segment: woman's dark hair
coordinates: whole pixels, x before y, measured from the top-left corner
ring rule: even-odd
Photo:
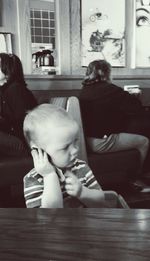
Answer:
[[[14,54],[0,53],[0,66],[1,70],[5,75],[7,78],[7,82],[17,82],[25,84],[24,76],[23,71],[22,64],[19,58],[19,57]]]
[[[86,73],[85,82],[96,81],[110,81],[111,66],[107,61],[103,60],[95,60],[93,61],[88,65]]]

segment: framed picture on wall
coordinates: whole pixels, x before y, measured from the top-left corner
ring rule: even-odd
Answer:
[[[0,32],[0,52],[11,53],[12,53],[12,37],[11,33],[6,33]]]
[[[135,29],[136,27],[135,34],[135,46],[136,44],[135,51],[135,61],[136,67],[150,67],[150,0],[135,0],[136,4],[135,6],[136,10],[136,20]]]
[[[112,66],[117,67],[125,67],[125,0],[81,0],[81,29],[82,61],[82,66],[86,66],[92,61],[98,59],[104,59],[108,61]]]

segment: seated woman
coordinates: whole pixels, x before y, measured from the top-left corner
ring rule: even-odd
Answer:
[[[108,152],[112,152],[131,149],[135,149],[139,150],[141,157],[141,166],[142,166],[147,154],[149,146],[149,139],[143,135],[127,133],[130,115],[135,114],[141,112],[142,108],[141,102],[135,96],[130,94],[126,92],[121,88],[111,83],[110,77],[111,71],[111,65],[104,60],[95,60],[89,64],[87,68],[85,80],[83,82],[83,87],[81,93],[80,100],[81,110],[85,134],[87,138],[87,142],[89,147],[92,151],[97,153]],[[143,187],[145,184],[136,182],[137,183]]]
[[[23,155],[27,153],[26,147],[23,134],[23,122],[26,112],[31,109],[37,105],[37,103],[31,91],[27,90],[26,84],[24,78],[22,66],[20,59],[14,54],[0,53],[0,155],[11,155],[9,156]]]

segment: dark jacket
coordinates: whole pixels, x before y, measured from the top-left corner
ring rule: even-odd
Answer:
[[[27,89],[25,84],[15,83],[11,83],[9,84],[7,83],[0,87],[0,131],[3,131],[10,134],[23,138],[23,122],[27,111],[33,108],[37,105],[37,103],[32,93],[29,89]]]
[[[86,136],[93,137],[101,138],[105,135],[109,135],[113,133],[118,133],[124,131],[127,127],[130,116],[134,114],[139,113],[143,110],[141,102],[134,96],[125,91],[121,88],[111,83],[104,82],[94,82],[84,84],[80,97],[80,101],[82,117]]]

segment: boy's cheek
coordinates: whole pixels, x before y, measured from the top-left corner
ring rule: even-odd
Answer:
[[[68,163],[69,163],[68,159],[60,157],[56,158],[51,159],[53,160],[53,164],[57,167],[59,168],[63,168],[67,167]]]

